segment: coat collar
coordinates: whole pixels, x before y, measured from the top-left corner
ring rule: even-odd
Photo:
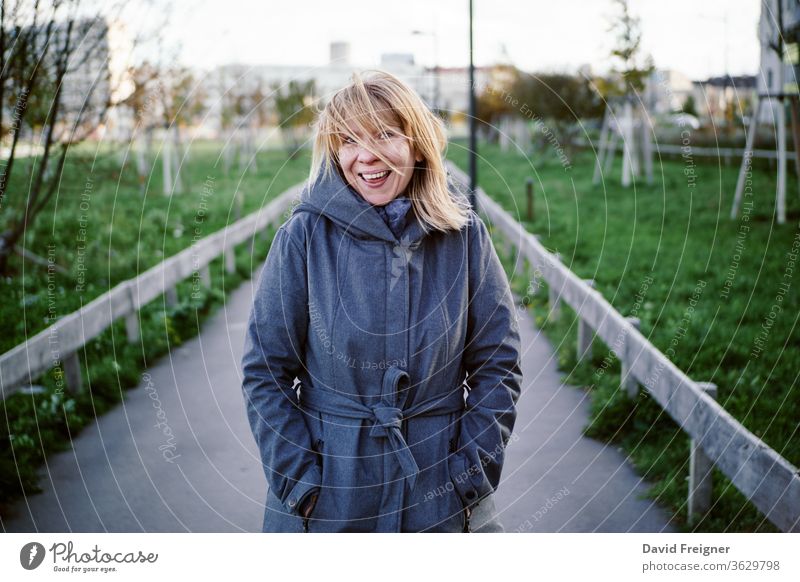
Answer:
[[[337,171],[333,170],[327,178],[322,171],[310,185],[306,184],[301,194],[301,203],[295,207],[293,214],[303,211],[325,216],[340,226],[351,236],[358,238],[376,239],[394,243],[400,242],[375,209],[347,184]],[[409,243],[415,242],[421,239],[425,234],[413,208],[409,210],[405,228],[400,239]]]

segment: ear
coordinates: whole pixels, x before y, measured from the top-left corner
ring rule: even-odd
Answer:
[[[417,151],[414,158],[416,162],[422,162],[424,158],[422,154],[418,152]]]

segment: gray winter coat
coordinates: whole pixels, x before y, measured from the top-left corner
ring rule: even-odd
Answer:
[[[473,508],[497,489],[504,460],[504,450],[513,430],[521,382],[519,333],[509,285],[483,222],[472,212],[469,224],[457,232],[424,234],[412,208],[399,241],[371,205],[350,190],[341,177],[319,178],[303,191],[302,201],[276,233],[259,280],[247,330],[243,363],[243,387],[249,421],[260,451],[268,486],[263,531],[375,532],[464,531],[466,507]],[[309,519],[302,518],[298,509],[312,492],[320,494]],[[453,196],[464,195],[452,187]]]

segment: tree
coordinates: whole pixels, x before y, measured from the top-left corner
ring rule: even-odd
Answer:
[[[499,135],[498,124],[503,117],[515,115],[519,106],[514,104],[518,97],[514,92],[514,88],[520,73],[514,66],[503,64],[494,66],[491,71],[489,81],[484,89],[476,98],[476,116],[479,123],[479,129],[483,132],[490,143],[497,142]]]
[[[698,115],[695,100],[693,95],[689,95],[684,102],[682,108],[683,113],[697,117]]]
[[[305,82],[292,80],[287,84],[285,91],[278,85],[273,85],[273,101],[281,132],[288,147],[290,156],[295,157],[300,146],[301,136],[313,120],[314,112],[312,106],[315,90],[315,83],[313,79]]]
[[[633,15],[629,8],[628,0],[614,0],[614,4],[618,7],[619,13],[612,19],[609,31],[616,35],[616,44],[610,53],[615,62],[612,79],[609,84],[605,85],[606,97],[622,96],[631,93],[639,93],[644,90],[646,81],[655,68],[650,57],[643,58],[641,54],[641,41],[642,37],[640,19]]]
[[[133,84],[133,89],[128,97],[121,103],[132,110],[133,125],[131,132],[130,139],[136,143],[135,149],[138,179],[140,185],[141,193],[145,194],[145,181],[151,170],[150,160],[152,159],[151,152],[152,136],[153,132],[160,124],[159,104],[160,82],[158,69],[147,62],[139,66],[132,67],[129,71]]]
[[[565,148],[570,148],[573,134],[580,120],[601,118],[604,110],[604,104],[601,98],[593,88],[591,82],[584,77],[559,73],[535,75],[521,75],[512,89],[513,93],[527,107],[519,110],[521,114],[537,123],[546,123],[552,126],[556,135]]]
[[[164,170],[164,194],[168,195],[176,191],[182,191],[183,187],[181,178],[179,157],[186,158],[189,150],[185,150],[181,129],[191,125],[204,110],[203,99],[204,95],[190,70],[183,67],[164,70],[160,75],[158,95],[161,101],[162,125],[165,131],[162,146],[162,162]]]
[[[79,0],[58,0],[26,2],[0,0],[0,143],[9,150],[0,163],[0,274],[9,274],[9,259],[31,223],[52,198],[57,190],[69,148],[95,132],[105,118],[112,101],[111,79],[107,68],[97,67],[96,62],[105,63],[107,49],[104,40],[109,28],[102,16],[75,16],[92,12]],[[39,146],[31,166],[27,191],[19,190],[13,199],[9,199],[8,186],[15,169],[23,136],[27,136],[29,149]]]

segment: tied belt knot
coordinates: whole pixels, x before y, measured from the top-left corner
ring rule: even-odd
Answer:
[[[464,407],[463,393],[460,389],[435,396],[402,409],[394,405],[401,390],[408,387],[409,377],[405,371],[395,367],[386,369],[383,377],[380,402],[372,406],[368,406],[353,398],[331,390],[318,388],[311,385],[301,387],[300,400],[303,406],[315,411],[356,419],[374,420],[369,435],[373,438],[388,439],[388,444],[402,469],[406,485],[409,491],[413,491],[419,472],[419,468],[401,431],[403,420],[416,416],[430,416],[443,415],[461,411]]]

